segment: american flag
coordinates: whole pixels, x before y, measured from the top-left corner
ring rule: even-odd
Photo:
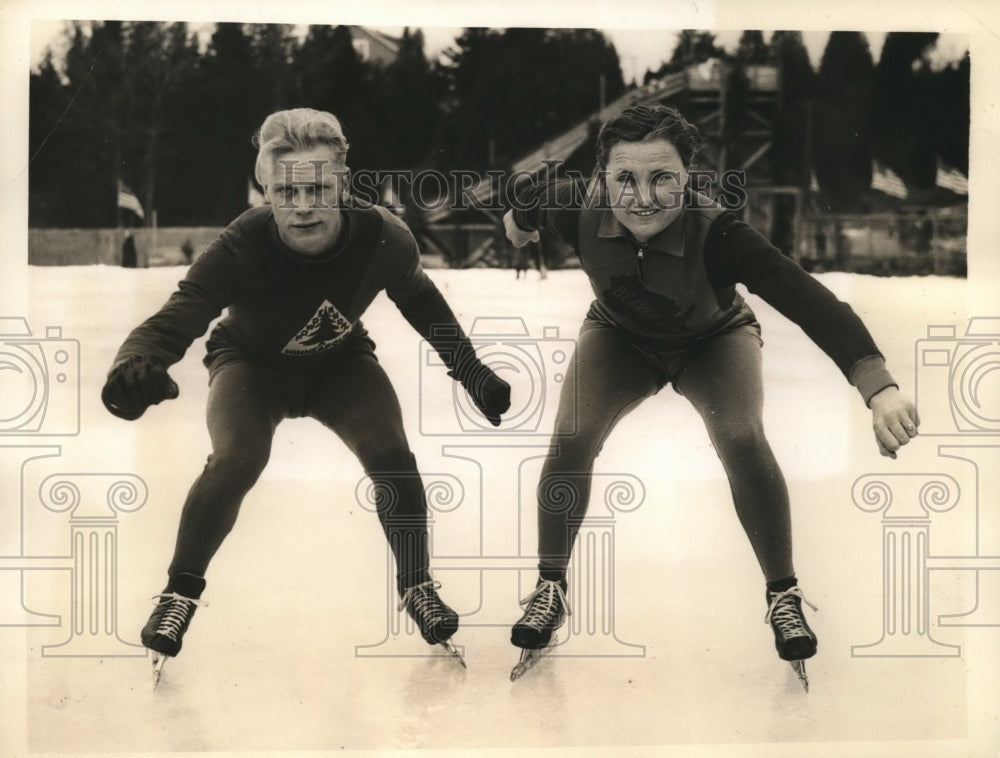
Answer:
[[[949,190],[957,194],[964,195],[968,195],[968,181],[965,175],[953,167],[948,165],[938,158],[935,182],[936,185]]]
[[[123,182],[119,180],[118,187],[117,207],[132,211],[141,219],[145,218],[143,209],[138,198],[132,190]]]
[[[872,178],[871,187],[888,195],[902,199],[906,199],[908,195],[906,187],[902,180],[890,169],[874,160],[872,170]]]

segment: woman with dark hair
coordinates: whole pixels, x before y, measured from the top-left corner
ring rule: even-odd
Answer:
[[[596,295],[581,327],[575,357],[563,387],[555,425],[552,451],[545,461],[538,489],[539,580],[535,591],[521,603],[526,612],[512,629],[512,643],[524,651],[512,679],[531,667],[568,614],[566,570],[576,534],[587,509],[593,463],[617,421],[668,384],[690,401],[702,418],[727,475],[737,513],[765,577],[767,612],[780,658],[791,662],[807,688],[804,660],[816,654],[817,640],[803,614],[802,603],[810,604],[798,586],[793,565],[789,497],[785,481],[764,433],[760,324],[735,286],[741,283],[795,323],[830,356],[872,411],[875,437],[881,453],[891,457],[918,432],[915,406],[901,395],[866,327],[850,308],[745,223],[687,185],[691,164],[700,146],[700,132],[672,107],[633,105],[603,125],[597,140],[597,174],[590,182],[568,181],[532,184],[504,219],[509,238],[516,247],[537,239],[541,228],[554,232],[575,249]]]

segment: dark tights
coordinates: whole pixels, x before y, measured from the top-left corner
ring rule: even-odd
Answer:
[[[760,342],[755,335],[747,331],[736,331],[707,340],[688,355],[675,385],[700,414],[727,475],[737,513],[767,581],[793,575],[789,498],[785,481],[764,434],[762,419],[763,398]],[[585,516],[590,494],[590,479],[595,459],[616,423],[658,389],[658,370],[615,330],[601,327],[582,330],[560,401],[552,454],[545,460],[539,485],[539,557],[544,570],[565,571],[581,519]]]
[[[274,432],[280,420],[294,416],[312,416],[336,433],[358,459],[374,485],[379,518],[396,559],[398,582],[403,587],[428,579],[427,520],[423,486],[405,435],[397,396],[383,370],[371,352],[361,351],[346,355],[334,368],[306,375],[278,376],[246,361],[229,361],[213,370],[206,415],[213,450],[203,470],[191,488],[182,511],[174,555],[168,574],[183,572],[201,576],[235,524],[244,497],[258,479],[269,459]]]

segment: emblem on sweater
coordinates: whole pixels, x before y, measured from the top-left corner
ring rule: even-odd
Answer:
[[[315,313],[308,322],[285,346],[282,351],[283,355],[296,356],[310,355],[330,349],[346,337],[352,328],[351,322],[328,300],[324,300]]]

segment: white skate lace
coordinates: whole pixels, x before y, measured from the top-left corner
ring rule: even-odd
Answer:
[[[567,615],[573,615],[562,587],[558,582],[550,580],[543,580],[530,595],[520,601],[521,607],[526,609],[526,613],[519,623],[539,630],[559,617],[560,609],[564,610]]]
[[[784,639],[801,636],[810,636],[805,626],[801,611],[795,604],[791,597],[797,597],[814,611],[818,610],[817,606],[811,603],[802,593],[797,586],[781,592],[775,593],[771,596],[769,608],[765,616],[765,623],[771,623],[781,634]]]
[[[164,636],[175,642],[181,630],[191,615],[193,606],[207,606],[206,602],[181,595],[177,593],[165,593],[160,595],[153,596],[153,601],[159,604],[167,603],[167,607],[164,611],[156,630],[156,634]]]
[[[423,619],[428,628],[436,625],[444,619],[443,608],[435,593],[441,587],[441,583],[432,580],[408,588],[401,597],[397,610],[402,611],[412,599],[412,614],[419,619]]]

